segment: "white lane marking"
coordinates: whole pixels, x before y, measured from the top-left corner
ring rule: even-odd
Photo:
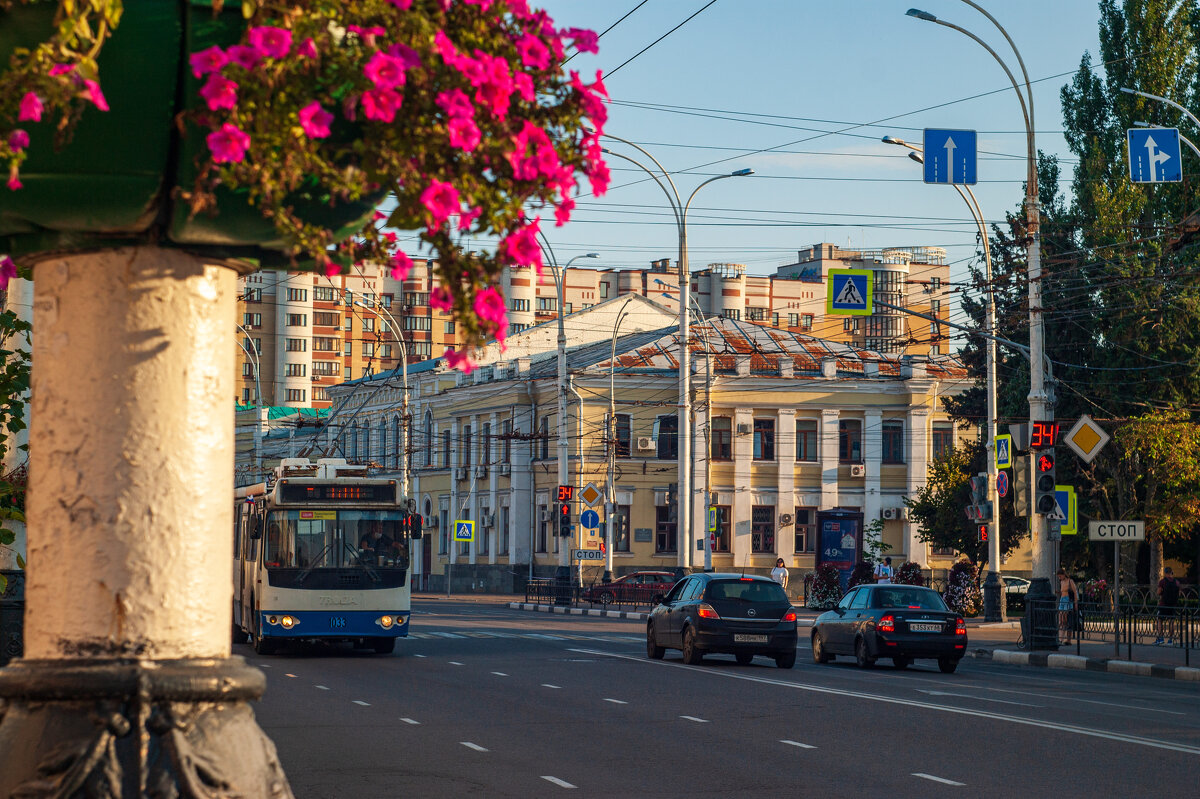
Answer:
[[[626,701],[613,698],[604,698],[603,701],[615,704],[619,704],[624,705],[629,703]]]
[[[460,666],[465,665],[461,662],[453,661],[449,661],[450,666],[451,665]]]
[[[553,776],[542,775],[542,779],[546,780],[562,788],[573,789],[577,787],[577,786]]]
[[[545,687],[553,689],[560,689],[561,687],[562,686],[552,685],[554,684],[543,683],[541,687]]]
[[[1200,747],[1174,743],[1167,741],[1048,721],[967,708],[941,705],[920,701],[802,683],[790,682],[735,673],[731,670],[723,671],[678,663],[647,660],[643,655],[639,656],[584,649],[569,649],[569,651],[636,662],[647,666],[686,669],[711,676],[777,686],[816,693],[847,697],[979,718],[1104,739],[1193,755],[1200,755]]]
[[[1116,708],[1149,711],[1155,714],[1188,715],[1186,712],[1172,711],[1160,708],[1151,708],[1144,705],[1137,706],[1066,696],[1059,696],[989,687],[983,687],[984,690],[1001,693],[1014,693],[1024,696],[1092,704]]]
[[[709,723],[708,720],[688,715],[681,715],[680,718],[691,721],[699,723]]]
[[[521,637],[548,640],[553,640],[557,641],[566,640],[564,637],[545,634],[525,634]]]
[[[781,743],[805,749],[816,749],[817,747],[803,743],[791,740],[783,739],[779,741]]]
[[[428,656],[421,654],[414,654],[413,657],[418,658],[425,658]]]
[[[490,750],[469,741],[464,741],[459,743],[470,749],[480,752],[486,752]]]
[[[501,672],[497,671],[493,671],[492,674],[498,676],[505,677],[509,676],[508,674]]]
[[[353,703],[362,706],[369,707],[370,703],[360,700],[353,700]]]
[[[941,696],[967,698],[977,701],[989,702],[1028,707],[1041,708],[1046,707],[1042,705],[1018,702],[984,697],[980,697],[969,694],[931,690],[919,689],[915,689],[919,692],[932,696]]]
[[[317,684],[318,685],[314,685],[314,687],[320,690],[326,690],[326,691],[330,690],[328,687],[323,685]]]
[[[955,781],[923,773],[912,773],[912,776],[933,781],[947,785],[958,786],[965,786],[965,783]]]
[[[400,720],[407,724],[412,725],[418,725],[421,723],[411,718],[403,717],[402,716]]]
[[[298,676],[297,675],[290,673],[285,673],[285,677],[286,676],[290,678],[295,678]]]
[[[271,668],[273,667],[269,664],[263,663],[259,663],[255,665],[257,665],[261,668]]]
[[[440,637],[454,639],[462,639],[466,637],[455,633],[445,632],[433,632],[432,634]]]

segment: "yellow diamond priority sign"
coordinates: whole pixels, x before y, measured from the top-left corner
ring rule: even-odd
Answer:
[[[1065,436],[1065,442],[1085,462],[1090,463],[1109,441],[1110,437],[1104,430],[1087,415],[1083,415]]]
[[[595,506],[603,497],[603,493],[594,483],[590,483],[579,492],[580,499],[590,507]]]

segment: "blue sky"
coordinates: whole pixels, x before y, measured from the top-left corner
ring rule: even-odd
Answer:
[[[684,196],[708,176],[743,167],[754,168],[756,176],[717,182],[699,193],[689,216],[690,261],[694,270],[716,260],[746,263],[751,273],[764,274],[795,258],[796,251],[821,241],[867,249],[901,244],[946,246],[957,278],[975,250],[975,229],[963,202],[950,187],[924,185],[919,168],[902,149],[879,142],[886,133],[920,144],[924,127],[976,129],[981,153],[976,193],[988,220],[997,220],[1020,203],[1024,170],[1024,131],[1018,103],[1000,67],[982,47],[953,30],[904,16],[913,4],[984,38],[1019,74],[1016,58],[992,23],[960,0],[720,0],[623,67],[625,61],[705,5],[709,0],[650,0],[600,39],[600,55],[577,56],[567,65],[590,77],[601,68],[613,101],[607,131],[643,145],[671,171]],[[1064,182],[1069,184],[1073,163],[1062,139],[1059,91],[1075,71],[1085,50],[1098,54],[1097,2],[1088,0],[982,0],[1019,46],[1033,82],[1038,148],[1064,156]],[[604,198],[582,197],[571,224],[546,231],[560,262],[583,252],[601,252],[600,266],[636,267],[676,253],[676,230],[659,188],[620,159],[611,159],[613,186]],[[561,26],[589,27],[601,33],[637,5],[641,0],[549,0],[541,3]]]

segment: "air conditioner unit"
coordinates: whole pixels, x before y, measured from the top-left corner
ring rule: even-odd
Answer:
[[[656,449],[655,443],[652,437],[645,436],[645,437],[637,437],[637,449],[640,451],[650,451]]]
[[[499,468],[501,475],[509,475],[511,471],[511,466],[508,464],[501,464]]]
[[[792,524],[793,520],[793,515],[789,513],[784,513],[779,515],[779,524],[782,526],[787,526]]]
[[[899,518],[899,508],[891,507],[881,509],[881,518],[885,520],[895,520]]]
[[[485,528],[493,528],[495,525],[495,514],[483,514],[481,521],[481,526]]]
[[[865,477],[866,473],[866,468],[864,464],[854,464],[850,466],[850,477]]]
[[[488,467],[483,465],[475,467],[474,473],[476,477],[486,477],[488,473]]]
[[[454,469],[454,479],[459,480],[465,480],[467,477],[467,469],[464,467],[458,467]]]
[[[551,513],[549,509],[543,508],[540,513],[540,521],[551,521]]]
[[[752,424],[737,424],[737,432],[739,435],[752,434]]]
[[[440,520],[438,516],[426,516],[424,519],[424,526],[430,528],[435,529],[439,528]]]

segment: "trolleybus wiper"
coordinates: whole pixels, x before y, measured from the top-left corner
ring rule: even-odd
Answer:
[[[330,544],[326,544],[316,557],[310,561],[310,566],[300,571],[295,578],[294,582],[298,584],[303,583],[307,577],[315,567],[315,564],[320,563],[329,549]]]
[[[353,559],[357,561],[367,574],[370,579],[374,582],[381,582],[381,578],[377,571],[365,562],[361,557],[361,551],[357,551],[353,549],[352,545],[345,543],[343,545],[350,553]]]

